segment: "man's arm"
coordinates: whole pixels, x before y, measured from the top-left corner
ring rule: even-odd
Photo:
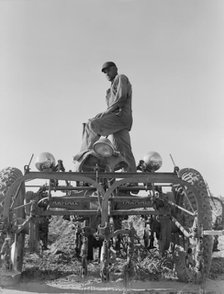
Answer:
[[[131,86],[129,82],[127,77],[125,75],[121,75],[118,77],[118,81],[115,81],[115,85],[112,86],[112,91],[111,95],[115,95],[114,96],[112,100],[114,101],[112,105],[111,104],[105,112],[105,113],[109,113],[114,112],[117,110],[119,111],[119,108],[123,108],[122,107],[126,102],[129,94],[131,90]]]

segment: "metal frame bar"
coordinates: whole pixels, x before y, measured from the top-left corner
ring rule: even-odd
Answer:
[[[35,179],[39,179],[52,180],[50,179],[69,181],[75,181],[88,183],[92,185],[91,189],[95,188],[99,194],[98,200],[99,198],[101,201],[99,210],[54,210],[50,209],[46,211],[38,211],[37,215],[70,215],[74,214],[79,215],[95,215],[101,213],[101,226],[104,227],[108,222],[109,215],[139,215],[143,214],[147,215],[158,214],[156,211],[136,210],[110,210],[109,200],[116,189],[126,184],[135,183],[165,184],[179,184],[191,190],[196,196],[197,189],[190,184],[181,179],[174,173],[104,173],[95,173],[59,172],[27,172],[22,178],[17,179],[9,189],[6,196],[12,193],[13,189],[15,190],[15,187],[18,187],[16,194],[14,198],[15,199],[23,182],[27,182]],[[110,179],[115,177],[116,181],[105,191],[103,187],[99,182],[99,179]],[[11,209],[17,209],[12,202]],[[131,199],[138,199],[138,197],[134,197]]]

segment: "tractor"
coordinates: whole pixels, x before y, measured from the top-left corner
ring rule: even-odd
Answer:
[[[121,221],[131,216],[141,216],[151,229],[151,239],[153,247],[157,247],[159,253],[163,255],[174,247],[178,248],[178,258],[176,258],[175,269],[177,277],[182,281],[203,282],[206,278],[210,269],[213,245],[212,214],[209,197],[206,185],[200,173],[194,169],[190,168],[179,169],[176,165],[172,172],[158,172],[163,162],[160,154],[156,152],[149,152],[139,162],[136,173],[124,172],[124,167],[128,164],[122,155],[115,150],[108,138],[100,138],[84,156],[81,162],[75,162],[76,171],[66,171],[61,160],[56,161],[52,153],[44,152],[37,157],[35,164],[37,171],[32,171],[29,164],[24,166],[24,172],[14,167],[4,168],[0,173],[0,234],[1,266],[2,270],[21,273],[24,267],[23,263],[25,240],[28,235],[29,245],[32,250],[40,250],[40,239],[43,247],[47,246],[47,228],[52,216],[72,217],[80,221],[82,225],[80,229],[78,250],[81,257],[82,276],[86,276],[88,272],[87,256],[91,240],[90,236],[97,236],[100,241],[100,274],[102,281],[108,281],[110,277],[111,253],[114,249],[113,240],[124,243],[127,250],[125,265],[127,269],[132,267],[134,247],[136,235],[132,227],[123,229]],[[42,227],[45,237],[40,235],[40,227]],[[31,190],[33,186],[38,187],[37,191]],[[154,235],[158,241],[153,243]]]

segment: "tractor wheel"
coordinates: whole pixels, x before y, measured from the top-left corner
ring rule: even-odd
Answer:
[[[207,189],[204,181],[200,173],[193,169],[186,168],[179,171],[181,179],[191,184],[197,191],[196,195],[189,189],[182,189],[182,195],[179,195],[179,202],[181,200],[178,205],[182,205],[186,210],[197,212],[197,219],[195,216],[181,212],[178,220],[180,220],[182,215],[183,226],[189,233],[200,232],[200,229],[205,230],[212,230],[212,214]],[[188,282],[191,281],[199,284],[205,280],[209,273],[211,263],[213,243],[213,238],[214,237],[197,233],[195,237],[186,238],[185,246],[187,242],[189,247],[185,247],[183,251],[179,251],[176,257],[176,270],[178,279],[184,282]]]
[[[14,234],[11,229],[13,228],[13,223],[9,223],[9,220],[14,220],[18,223],[24,222],[25,216],[25,211],[24,206],[18,209],[12,211],[12,216],[8,217],[10,212],[10,206],[14,200],[15,208],[24,204],[24,200],[25,190],[24,183],[21,187],[16,198],[14,198],[15,194],[19,186],[14,187],[12,193],[6,197],[7,192],[12,185],[18,179],[23,176],[22,172],[16,168],[9,167],[0,171],[0,214],[1,236],[2,242],[4,242],[6,238],[10,238],[11,250],[11,261],[13,270],[21,272],[22,270],[24,250],[25,232],[23,231],[17,234]],[[4,244],[0,244],[0,248],[2,248]]]

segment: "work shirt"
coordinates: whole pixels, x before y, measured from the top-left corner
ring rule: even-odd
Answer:
[[[132,87],[128,79],[125,75],[121,74],[115,77],[111,84],[111,88],[107,90],[106,97],[107,109],[106,113],[115,113],[121,120],[124,123],[128,130],[130,130],[132,125]]]

